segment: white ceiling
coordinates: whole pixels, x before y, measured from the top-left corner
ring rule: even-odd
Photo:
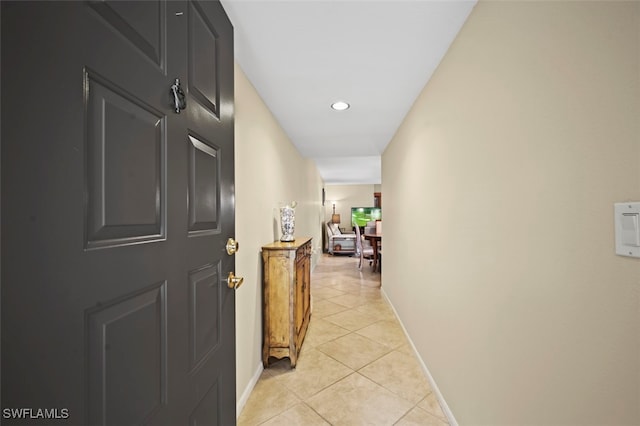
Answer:
[[[358,0],[350,1],[328,0],[220,0],[234,26],[236,60],[303,157],[313,158],[326,184],[381,184],[381,155],[416,98],[436,68],[477,1],[436,0]],[[338,100],[344,100],[352,106],[346,111],[334,111],[329,105]]]

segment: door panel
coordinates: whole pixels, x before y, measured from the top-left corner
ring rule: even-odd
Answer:
[[[189,12],[189,55],[188,59],[189,69],[189,91],[200,104],[219,119],[217,107],[219,103],[218,76],[218,53],[216,47],[218,36],[214,25],[203,10],[196,4],[191,4]]]
[[[192,372],[202,364],[220,342],[221,310],[220,306],[222,299],[221,294],[223,290],[221,275],[221,263],[205,266],[189,273],[189,323],[190,371]]]
[[[207,391],[204,396],[189,416],[189,426],[197,426],[211,424],[213,419],[215,424],[224,424],[221,419],[218,407],[220,407],[222,403],[220,396],[222,391],[220,388],[219,383],[217,380]]]
[[[102,307],[95,309],[87,313],[89,392],[90,424],[140,424],[162,405],[166,403],[166,387],[167,383],[166,370],[167,361],[166,344],[166,281],[153,285],[150,289],[127,296]]]
[[[93,73],[87,73],[85,80],[87,98],[86,102],[87,156],[87,248],[127,244],[165,238],[166,165],[165,161],[166,135],[164,115],[130,94],[122,91]]]
[[[2,408],[67,408],[69,419],[56,419],[55,424],[153,424],[235,424],[235,294],[224,282],[235,261],[224,250],[226,239],[234,236],[233,149],[233,29],[220,4],[212,1],[130,2],[20,2],[2,1],[2,236]],[[188,106],[178,115],[172,109],[169,89],[175,78],[181,78]],[[3,424],[51,424],[51,419],[3,419]],[[197,44],[204,61],[189,56],[190,46]],[[216,71],[211,77],[191,70]],[[199,22],[195,31],[189,23]]]
[[[163,69],[166,38],[166,27],[164,23],[166,18],[164,1],[90,1],[90,6],[107,22],[154,63]]]
[[[211,143],[205,143],[189,134],[189,175],[188,179],[189,185],[188,191],[189,203],[189,231],[191,236],[219,232],[218,223],[220,190],[219,186],[220,180],[218,176],[220,169],[218,151]]]

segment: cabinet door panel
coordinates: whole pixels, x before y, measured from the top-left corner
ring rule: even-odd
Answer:
[[[300,332],[304,320],[305,309],[304,296],[304,289],[306,284],[305,279],[305,261],[304,258],[296,262],[296,270],[295,293],[294,307],[295,317],[295,331],[296,337]]]

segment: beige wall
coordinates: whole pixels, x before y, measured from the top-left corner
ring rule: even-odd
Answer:
[[[326,193],[325,214],[325,221],[330,221],[333,210],[333,203],[336,203],[336,213],[341,215],[341,227],[347,228],[347,230],[351,230],[351,207],[372,207],[374,204],[374,189],[376,185],[372,184],[360,184],[358,185],[327,185],[325,188]]]
[[[314,251],[312,261],[314,266],[321,253],[323,209],[321,203],[321,193],[323,182],[313,162],[303,158],[292,144],[244,74],[236,63],[235,68],[235,175],[236,197],[236,237],[240,244],[240,249],[236,255],[236,274],[245,277],[245,283],[236,292],[236,351],[237,401],[242,406],[261,363],[262,326],[261,265],[261,246],[281,238],[278,207],[293,200],[297,201],[295,236],[312,236]]]
[[[385,226],[383,286],[459,425],[640,425],[640,260],[614,255],[613,202],[640,199],[640,2],[490,2],[480,1],[383,155],[384,209]],[[424,218],[418,226],[407,226],[417,216]]]

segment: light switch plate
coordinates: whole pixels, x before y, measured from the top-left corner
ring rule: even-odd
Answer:
[[[624,256],[636,257],[640,257],[640,202],[627,202],[623,203],[614,203],[615,229],[615,234],[616,254]]]

